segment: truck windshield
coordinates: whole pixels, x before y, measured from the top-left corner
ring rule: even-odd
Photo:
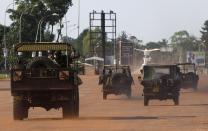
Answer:
[[[193,65],[179,65],[179,67],[182,73],[195,72],[195,66]]]
[[[170,74],[170,69],[168,68],[164,68],[160,67],[162,68],[158,67],[148,67],[144,69],[144,79],[147,80],[158,79],[164,76],[169,76]]]

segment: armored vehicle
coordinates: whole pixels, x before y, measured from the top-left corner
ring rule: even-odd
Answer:
[[[79,116],[79,92],[78,85],[81,84],[81,80],[77,75],[76,66],[71,67],[71,64],[75,63],[78,56],[75,55],[76,53],[74,49],[70,44],[64,43],[19,43],[15,48],[15,57],[19,53],[17,60],[13,66],[11,70],[11,93],[13,97],[13,114],[14,120],[22,120],[28,117],[28,111],[30,107],[40,107],[44,108],[48,111],[53,108],[57,109],[62,108],[63,118],[74,118]],[[38,51],[39,56],[36,56]]]
[[[121,94],[126,94],[128,97],[129,99],[131,96],[131,87],[133,80],[129,66],[122,65],[116,66],[105,65],[103,70],[103,74],[101,75],[99,80],[99,84],[103,84],[103,90],[102,88],[103,94],[103,99],[107,99],[107,95],[110,94],[120,95]]]
[[[143,87],[144,105],[147,106],[148,106],[149,102],[149,100],[154,99],[164,100],[169,99],[173,99],[175,105],[178,105],[179,103],[179,94],[181,82],[180,77],[180,71],[177,65],[145,65],[142,72],[143,73],[143,77],[141,81],[141,85],[143,85],[144,89]]]
[[[194,88],[192,89],[197,90],[198,83],[199,77],[196,72],[196,67],[194,63],[180,63],[178,64],[177,64],[180,69],[180,70],[182,77],[182,85],[181,87],[186,89],[187,88]]]

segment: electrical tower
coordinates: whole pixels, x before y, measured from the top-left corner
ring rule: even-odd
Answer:
[[[111,51],[113,52],[110,52],[114,55],[114,59],[116,59],[116,50],[115,52],[116,46],[116,13],[115,13],[112,11],[108,12],[110,13],[106,13],[103,11],[99,12],[93,11],[94,12],[90,13],[90,33],[90,44],[91,56],[95,56],[96,54],[96,49],[98,45],[99,47],[98,43],[101,43],[102,47],[102,56],[104,60],[104,66],[106,63],[106,43],[108,42],[112,43],[112,47],[113,47]],[[101,41],[98,41],[99,40]]]

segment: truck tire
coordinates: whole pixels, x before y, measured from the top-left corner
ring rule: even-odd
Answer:
[[[14,96],[13,99],[13,119],[16,120],[23,120],[25,115],[24,116],[24,111],[23,102],[21,98],[17,97]]]
[[[27,119],[28,117],[28,115],[29,111],[28,113],[29,109],[25,107],[23,111],[23,118]]]
[[[29,112],[28,102],[26,100],[22,100],[23,112],[22,110],[23,114],[23,119],[27,119],[28,117],[28,110]]]
[[[198,86],[198,82],[196,83],[194,83],[193,86],[194,91],[197,91]]]
[[[107,93],[105,92],[103,92],[103,100],[106,100],[107,98]]]
[[[75,114],[74,111],[75,107],[74,102],[73,100],[68,100],[70,101],[65,102],[62,107],[62,112],[64,120],[65,119],[73,118]]]
[[[71,118],[75,118],[79,117],[79,90],[77,89],[71,92],[72,97],[70,98],[73,98],[63,104],[62,111],[63,109],[62,114],[63,112],[63,118],[66,119]]]
[[[175,96],[173,99],[174,103],[175,106],[179,105],[179,96]]]
[[[130,99],[132,95],[131,90],[131,89],[127,91],[127,94],[126,94],[129,99]]]
[[[144,106],[148,106],[149,104],[149,98],[146,96],[144,96]]]

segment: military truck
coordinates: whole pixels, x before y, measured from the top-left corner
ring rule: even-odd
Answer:
[[[179,93],[181,84],[180,71],[177,65],[145,65],[142,72],[143,73],[143,77],[141,81],[141,85],[143,85],[144,106],[148,106],[150,100],[152,99],[156,99],[163,100],[171,99],[173,100],[175,105],[178,105],[179,103]]]
[[[129,97],[127,98],[131,98],[131,87],[133,80],[132,76],[131,75],[130,67],[125,65],[113,66],[109,65],[105,65],[103,70],[103,74],[101,76],[100,74],[99,84],[102,84],[103,86],[102,90],[103,92],[103,98],[104,100],[107,99],[107,95],[110,94],[120,95],[121,94],[125,94]]]
[[[198,83],[199,77],[196,72],[196,67],[194,63],[179,63],[177,64],[180,69],[180,70],[182,77],[182,85],[181,87],[185,89],[190,88],[194,88],[192,89],[197,90]]]
[[[15,46],[15,56],[18,56],[18,57],[11,70],[11,93],[13,97],[13,116],[14,120],[22,120],[28,117],[28,111],[30,107],[40,107],[44,108],[48,111],[53,108],[56,109],[62,108],[63,118],[75,118],[79,116],[79,91],[78,87],[81,83],[81,79],[77,76],[76,65],[72,67],[70,65],[74,63],[78,57],[75,50],[70,44],[66,43],[20,43]],[[49,51],[55,54],[48,53]],[[37,51],[40,56],[37,56]],[[19,55],[16,54],[21,54],[23,55]]]

